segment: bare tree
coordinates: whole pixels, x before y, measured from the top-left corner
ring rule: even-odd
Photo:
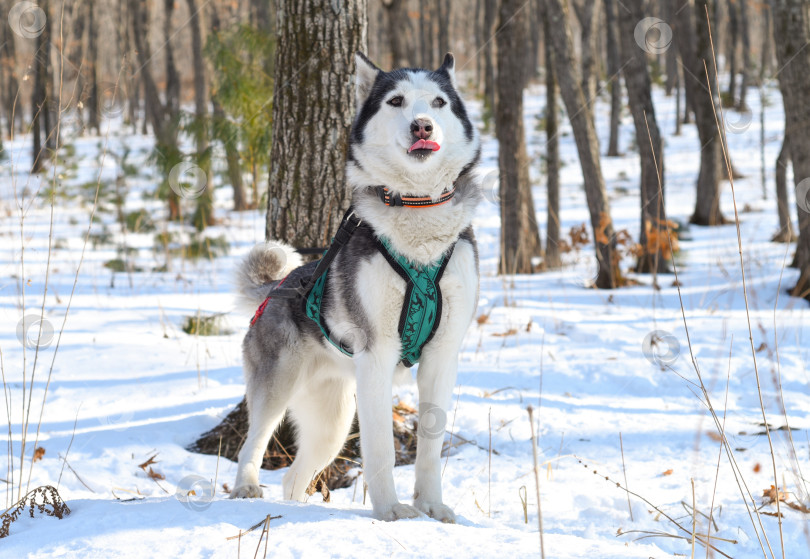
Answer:
[[[529,178],[528,160],[523,122],[523,92],[528,76],[526,43],[528,38],[528,28],[529,12],[523,6],[523,0],[501,0],[499,12],[499,32],[496,36],[498,73],[496,81],[499,101],[495,113],[496,134],[499,144],[500,199],[501,219],[501,252],[499,269],[501,274],[529,273],[533,271],[532,258],[542,255],[542,246],[539,236]]]
[[[727,57],[729,64],[729,72],[730,78],[727,92],[728,106],[734,106],[736,98],[736,88],[738,68],[737,65],[737,48],[739,41],[739,9],[738,0],[728,0],[727,7],[729,23],[728,28],[728,46]],[[702,14],[698,14],[699,19]]]
[[[213,196],[213,183],[210,176],[211,167],[208,146],[207,117],[208,113],[207,102],[208,98],[206,70],[202,52],[203,46],[203,39],[202,6],[198,6],[197,0],[186,0],[190,16],[189,20],[192,42],[192,57],[194,81],[196,130],[195,128],[196,159],[205,176],[206,184],[201,195],[197,200],[197,207],[193,220],[197,228],[201,230],[207,226],[215,223]]]
[[[451,11],[451,4],[450,0],[439,0],[434,3],[437,9],[438,21],[437,31],[438,35],[437,40],[439,56],[444,56],[444,54],[452,50],[450,41],[451,29],[450,23]],[[428,67],[433,68],[433,66]]]
[[[16,53],[14,37],[11,27],[4,22],[0,27],[0,68],[2,72],[0,82],[4,85],[0,86],[0,96],[6,117],[9,135],[13,135],[16,128],[15,121],[19,121],[21,112],[18,102],[17,96],[19,89],[19,83],[16,66]],[[3,9],[3,13],[9,13],[9,0],[3,0],[0,5]]]
[[[46,15],[46,20],[42,31],[36,38],[36,48],[34,60],[34,83],[31,100],[33,141],[32,152],[32,174],[42,171],[44,159],[48,159],[48,154],[43,148],[43,133],[45,142],[49,143],[51,132],[49,97],[49,92],[52,76],[52,72],[50,60],[50,31],[51,19],[49,13],[49,2],[46,0],[39,5]]]
[[[607,70],[609,77],[609,87],[611,96],[610,131],[606,156],[619,156],[618,138],[619,134],[619,127],[622,107],[621,84],[618,32],[616,18],[616,0],[604,0],[605,13]]]
[[[580,24],[581,32],[580,42],[581,46],[581,70],[582,90],[586,98],[588,112],[593,118],[593,109],[597,88],[597,60],[596,49],[598,16],[600,11],[601,0],[574,0],[572,4]]]
[[[806,94],[810,86],[810,51],[804,47],[810,42],[810,4],[802,0],[771,0],[777,60],[780,68],[779,82],[786,113],[786,133],[789,138],[788,146],[792,163],[799,219],[799,238],[793,263],[800,271],[800,278],[790,293],[810,300],[810,194],[805,186],[810,175],[810,139],[805,132],[810,121],[810,100]]]
[[[408,55],[409,53],[406,41],[409,36],[410,26],[407,10],[407,0],[383,0],[382,5],[385,11],[385,15],[389,47],[391,51],[392,67],[396,68],[405,67],[415,63],[415,61],[410,61]]]
[[[494,111],[496,103],[495,69],[494,52],[493,48],[494,44],[493,36],[495,32],[495,26],[497,14],[497,4],[498,0],[482,0],[484,4],[483,31],[483,37],[484,42],[483,53],[485,60],[485,77],[484,81],[485,85],[485,106],[488,106],[489,111]]]
[[[685,70],[684,80],[687,91],[687,102],[693,108],[701,147],[700,155],[701,161],[698,179],[695,209],[690,219],[692,223],[700,225],[719,225],[728,223],[720,210],[720,182],[723,169],[720,135],[715,119],[715,98],[710,91],[717,91],[717,77],[714,72],[707,15],[714,13],[714,0],[696,0],[693,6],[692,0],[680,0],[681,4],[678,13],[678,42]]]
[[[622,280],[619,268],[619,259],[616,249],[616,241],[600,162],[598,141],[592,117],[590,117],[585,96],[582,90],[578,68],[574,61],[568,5],[567,0],[547,0],[550,33],[554,54],[554,66],[557,74],[560,90],[572,127],[582,170],[597,259],[599,263],[599,270],[595,287],[604,288],[614,288],[619,286]]]
[[[751,33],[749,21],[749,13],[751,9],[747,0],[739,0],[739,13],[741,37],[742,65],[742,78],[740,86],[740,90],[739,101],[737,106],[738,110],[745,110],[747,107],[746,100],[747,90],[750,82],[754,64],[751,54]]]
[[[553,59],[553,46],[551,42],[548,19],[543,13],[544,28],[546,79],[546,133],[547,193],[547,238],[544,262],[546,268],[558,268],[562,265],[560,248],[559,244],[560,238],[559,176],[560,164],[558,129],[559,124],[558,119],[557,82]],[[544,6],[546,0],[542,0]]]
[[[642,0],[623,0],[627,9],[619,11],[619,21],[621,40],[621,60],[630,109],[633,117],[641,165],[641,222],[640,243],[642,252],[638,259],[636,271],[642,273],[655,273],[668,271],[668,228],[665,219],[663,189],[664,171],[664,157],[662,141],[651,96],[651,81],[645,51],[634,41],[634,27],[644,16]]]
[[[792,242],[796,240],[791,220],[791,216],[787,186],[787,167],[790,163],[790,156],[789,137],[787,132],[789,128],[788,117],[785,121],[785,132],[779,154],[776,161],[775,178],[776,199],[777,203],[777,210],[779,221],[779,230],[772,240],[776,242]],[[787,118],[788,113],[787,107],[785,107],[785,115]]]
[[[325,246],[351,200],[344,177],[349,132],[355,110],[354,91],[348,85],[354,70],[355,51],[366,49],[366,0],[344,0],[339,6],[328,0],[307,0],[279,3],[277,16],[278,46],[276,52],[272,142],[266,227],[266,238],[280,239],[299,247]]]

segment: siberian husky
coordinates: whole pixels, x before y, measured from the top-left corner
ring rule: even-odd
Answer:
[[[293,248],[273,240],[254,247],[239,270],[240,293],[256,306],[262,303],[243,342],[249,433],[241,450],[232,498],[262,497],[258,471],[269,440],[287,410],[295,424],[298,452],[282,483],[285,499],[304,500],[311,480],[336,457],[344,445],[356,408],[360,425],[363,474],[376,518],[391,520],[427,515],[443,522],[455,523],[455,514],[442,500],[440,456],[463,336],[474,316],[478,295],[478,253],[470,222],[482,195],[473,169],[479,158],[479,139],[457,90],[453,56],[448,53],[438,70],[404,69],[384,73],[361,53],[357,53],[356,95],[358,111],[351,130],[346,177],[352,192],[353,219],[361,224],[329,266],[323,290],[323,328],[308,315],[300,299],[274,297],[274,289],[304,284],[312,277],[317,263],[304,264]],[[392,428],[392,384],[397,376],[408,373],[401,330],[409,286],[390,258],[392,253],[418,270],[444,260],[445,267],[437,280],[434,330],[421,350],[416,378],[419,394],[419,421],[413,506],[399,502],[393,479],[395,457]],[[380,246],[385,241],[389,254]]]

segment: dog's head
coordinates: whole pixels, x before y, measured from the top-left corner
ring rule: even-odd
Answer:
[[[357,69],[356,92],[358,111],[351,132],[348,168],[348,179],[354,188],[383,185],[395,192],[437,196],[445,189],[450,187],[462,171],[469,167],[478,158],[479,142],[477,132],[469,119],[463,102],[457,91],[453,55],[448,53],[441,67],[434,71],[407,68],[384,73],[362,54],[356,56]]]

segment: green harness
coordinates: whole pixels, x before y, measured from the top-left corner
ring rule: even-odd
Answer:
[[[421,267],[414,265],[392,249],[388,240],[382,237],[376,239],[378,249],[392,267],[406,282],[406,290],[399,322],[398,331],[401,337],[402,347],[400,358],[403,365],[410,368],[420,360],[422,349],[432,338],[439,325],[441,314],[441,294],[439,282],[455,245],[433,265]],[[324,291],[328,269],[316,281],[304,300],[304,310],[307,316],[318,324],[326,339],[340,351],[350,357],[354,356],[347,343],[335,339],[327,325],[322,308]]]

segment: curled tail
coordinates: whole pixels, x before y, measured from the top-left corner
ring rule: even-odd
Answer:
[[[303,264],[301,256],[293,247],[279,241],[268,241],[254,245],[237,270],[237,289],[240,303],[252,312],[266,298],[276,282],[284,278],[293,270]]]

